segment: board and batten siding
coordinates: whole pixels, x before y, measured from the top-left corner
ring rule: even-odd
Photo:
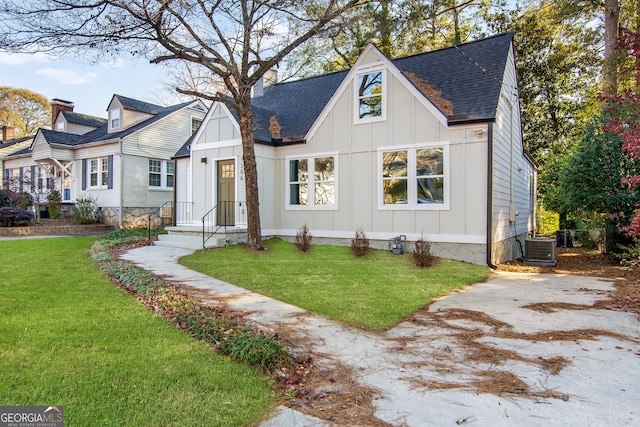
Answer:
[[[519,101],[517,95],[515,66],[512,48],[506,64],[493,134],[493,160],[492,223],[494,250],[494,262],[500,262],[506,259],[522,256],[515,245],[510,249],[506,250],[500,246],[501,242],[531,233],[534,225],[534,208],[531,190],[533,186],[531,181],[536,178],[533,166],[524,154],[521,127]],[[516,213],[515,222],[509,219],[513,209]],[[523,239],[519,237],[520,242],[524,245]],[[507,253],[514,250],[518,253]]]
[[[191,167],[191,182],[190,193],[186,198],[177,193],[181,201],[193,201],[192,220],[197,223],[203,215],[213,207],[216,202],[216,169],[218,160],[235,159],[236,175],[242,173],[242,146],[239,132],[226,109],[219,104],[214,104],[191,146],[191,164],[183,167]],[[244,185],[244,180],[236,178],[236,201],[246,200]],[[206,164],[201,160],[206,158]]]
[[[433,242],[481,243],[485,235],[487,144],[486,125],[446,127],[404,85],[388,71],[386,121],[353,124],[354,95],[353,81],[337,100],[306,145],[278,148],[276,208],[277,220],[276,229],[290,235],[306,224],[315,236],[339,238],[351,238],[359,227],[372,239],[386,240],[398,234],[405,234],[409,240],[416,240],[422,237]],[[449,148],[449,179],[450,209],[436,210],[405,209],[397,210],[380,208],[379,181],[381,177],[378,148],[383,147],[396,147],[401,148],[441,142]],[[286,209],[286,156],[312,156],[321,153],[337,153],[336,176],[337,209]]]

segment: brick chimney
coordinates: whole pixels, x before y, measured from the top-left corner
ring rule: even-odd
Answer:
[[[73,112],[74,108],[73,102],[55,98],[51,100],[52,116],[52,120],[51,129],[55,131],[55,122],[60,111],[68,111]]]
[[[6,125],[2,127],[2,141],[4,142],[9,140],[14,139],[15,131],[14,127]]]

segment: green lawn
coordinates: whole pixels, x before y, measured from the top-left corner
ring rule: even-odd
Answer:
[[[276,401],[268,380],[254,370],[228,360],[151,313],[138,302],[111,283],[86,254],[91,238],[52,239],[0,241],[1,278],[0,283],[0,405],[63,405],[67,425],[84,426],[134,425],[139,426],[197,425],[234,426],[251,424],[265,414]]]
[[[197,252],[179,260],[183,265],[213,277],[338,320],[354,326],[375,330],[386,329],[434,299],[455,289],[486,279],[490,272],[488,268],[444,259],[440,259],[431,268],[419,269],[413,265],[411,254],[394,255],[387,251],[373,251],[365,257],[357,258],[352,255],[349,247],[340,247],[315,245],[306,253],[300,253],[293,244],[278,240],[263,242],[268,251],[249,251],[239,245]]]

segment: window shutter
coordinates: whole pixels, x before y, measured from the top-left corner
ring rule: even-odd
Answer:
[[[82,178],[82,190],[86,190],[87,186],[87,172],[86,174],[87,166],[87,159],[85,158],[86,159],[82,159],[82,166],[81,170]]]
[[[4,187],[7,191],[9,189],[10,181],[10,173],[9,169],[4,169]]]
[[[109,155],[108,158],[108,175],[107,179],[108,183],[108,189],[113,189],[113,155]]]
[[[30,184],[32,192],[33,191],[35,191],[36,185],[36,168],[35,166],[31,166],[30,169],[30,178],[31,184]]]
[[[19,191],[22,192],[24,191],[24,167],[20,167],[19,182]]]

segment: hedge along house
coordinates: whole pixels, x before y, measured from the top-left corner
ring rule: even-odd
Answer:
[[[253,105],[260,204],[263,235],[291,239],[306,225],[317,243],[348,244],[358,229],[362,229],[375,247],[387,248],[389,239],[405,234],[407,241],[429,240],[434,255],[490,266],[522,255],[520,243],[534,230],[535,188],[536,173],[533,163],[523,150],[517,82],[512,35],[507,33],[458,46],[391,60],[371,44],[365,49],[352,69],[301,80],[254,88]],[[212,208],[220,210],[221,202],[230,202],[235,208],[214,217],[218,225],[233,225],[238,229],[245,227],[242,152],[237,114],[221,103],[214,103],[199,130],[176,155],[177,201],[182,208],[177,225],[197,225]]]
[[[80,198],[92,198],[96,200],[102,222],[127,228],[146,225],[150,214],[162,206],[173,202],[174,164],[171,158],[200,125],[207,109],[201,101],[192,101],[168,107],[159,106],[114,94],[107,108],[108,120],[73,112],[73,103],[61,100],[52,100],[52,129],[39,129],[30,147],[5,158],[5,176],[17,175],[30,177],[41,187],[60,190],[63,202],[70,205]]]

